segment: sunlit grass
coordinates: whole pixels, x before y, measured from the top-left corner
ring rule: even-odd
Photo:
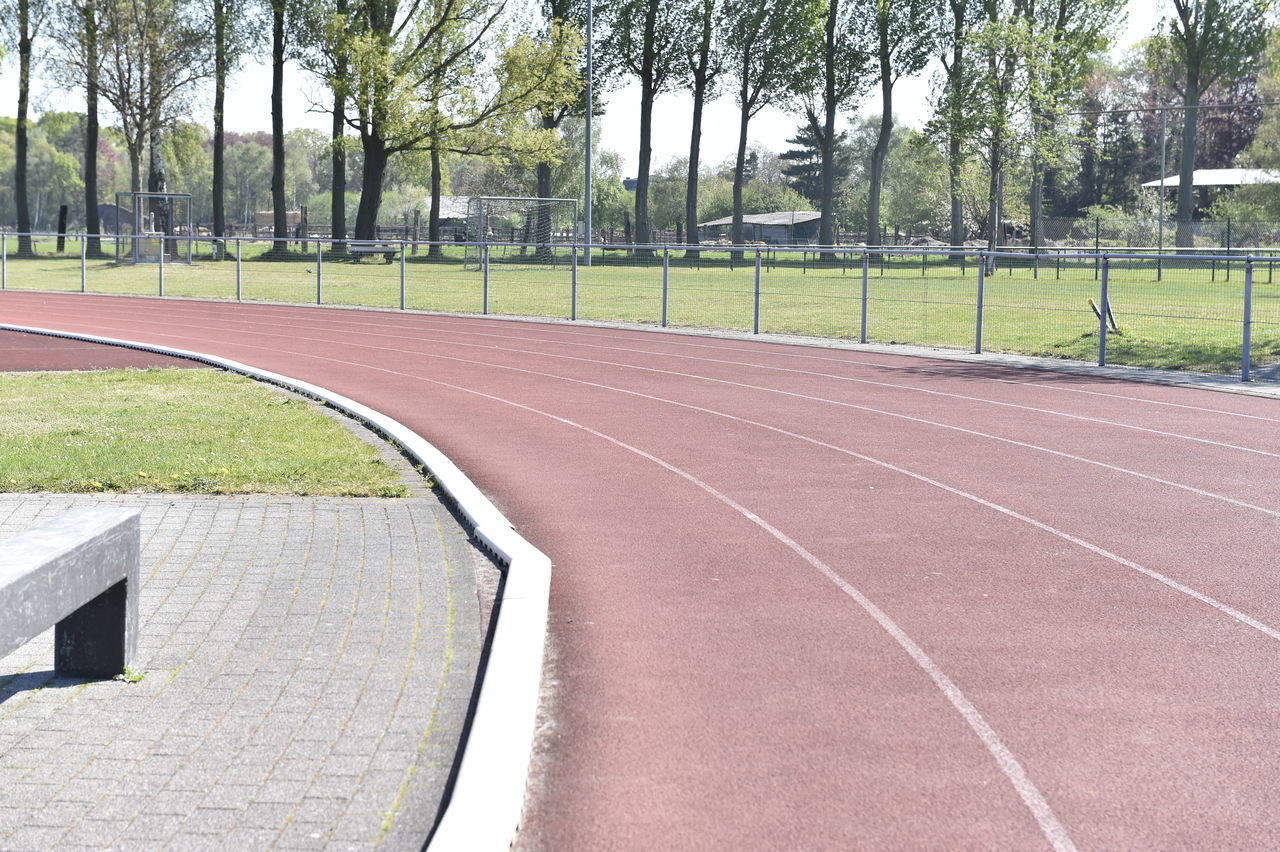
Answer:
[[[72,493],[104,491],[227,494],[249,493],[397,497],[408,493],[398,474],[369,446],[308,403],[245,378],[214,370],[108,370],[60,373],[0,373],[0,490],[14,492],[50,491]]]

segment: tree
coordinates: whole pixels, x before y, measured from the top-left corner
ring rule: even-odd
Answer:
[[[164,129],[186,114],[201,82],[212,72],[212,58],[207,29],[196,9],[183,0],[99,0],[102,17],[99,31],[102,68],[98,91],[117,113],[129,160],[131,192],[141,191],[141,162],[144,149],[153,135],[158,137]]]
[[[938,28],[941,49],[940,58],[943,69],[942,95],[936,107],[935,117],[928,124],[926,132],[944,143],[947,151],[950,236],[949,242],[954,246],[962,245],[966,238],[963,193],[965,165],[972,152],[969,142],[976,133],[975,91],[977,80],[976,66],[967,50],[971,31],[981,19],[983,7],[977,0],[947,0],[946,9]]]
[[[1194,210],[1193,179],[1196,149],[1196,130],[1201,96],[1219,79],[1234,80],[1255,69],[1264,46],[1267,32],[1265,18],[1270,4],[1265,0],[1172,0],[1174,15],[1162,20],[1163,38],[1148,41],[1153,50],[1165,52],[1182,72],[1175,85],[1183,100],[1183,123],[1179,156],[1178,222],[1177,243],[1179,247],[1193,245],[1191,223]]]
[[[1092,57],[1106,47],[1108,32],[1124,9],[1125,0],[1028,0],[1024,10],[1028,42],[1032,47],[1027,56],[1027,90],[1030,127],[1032,178],[1030,205],[1031,246],[1042,246],[1044,169],[1058,161],[1067,141],[1067,110],[1079,104],[1082,85]]]
[[[685,193],[685,237],[689,245],[698,245],[698,192],[703,111],[706,100],[712,96],[718,78],[724,69],[717,34],[720,24],[718,17],[720,9],[717,0],[693,0],[690,9],[690,28],[693,38],[687,41],[687,48],[684,60],[684,75],[691,84],[693,100],[691,137],[686,170]],[[691,251],[686,257],[696,256],[696,251]]]
[[[225,197],[225,131],[224,122],[226,83],[228,77],[238,66],[240,57],[257,43],[257,22],[251,14],[247,0],[212,0],[212,18],[214,49],[213,66],[214,93],[212,151],[212,228],[214,237],[223,237],[226,232]]]
[[[498,25],[506,6],[493,0],[424,0],[397,17],[397,0],[361,0],[351,6],[351,25],[346,31],[330,31],[330,41],[349,56],[347,123],[359,133],[363,158],[362,192],[355,228],[356,239],[373,238],[388,159],[397,153],[438,147],[440,151],[503,155],[530,164],[550,155],[560,144],[556,136],[529,125],[528,117],[540,102],[575,96],[581,81],[574,68],[583,42],[569,27],[554,26],[550,40],[538,40],[526,35],[507,36]],[[433,189],[433,209],[439,207],[438,184]]]
[[[838,180],[836,161],[836,115],[864,92],[868,81],[866,74],[870,60],[865,16],[853,0],[819,0],[813,25],[807,32],[805,58],[801,66],[802,71],[794,79],[800,83],[800,94],[810,126],[819,146],[819,244],[832,245],[835,241],[835,193]]]
[[[726,65],[735,78],[739,108],[739,137],[733,185],[734,205],[731,241],[740,246],[744,238],[742,222],[749,121],[764,107],[781,99],[789,92],[795,70],[802,60],[810,35],[807,23],[813,21],[812,8],[808,0],[728,0],[724,16],[725,27],[724,38]]]
[[[818,117],[810,113],[806,122],[798,127],[795,135],[786,141],[795,147],[778,155],[786,163],[781,169],[791,187],[817,207],[821,207],[823,191],[823,151]],[[848,147],[848,131],[842,131],[836,136],[833,146],[832,167],[833,185],[837,186],[847,180],[851,172],[850,154]]]
[[[16,0],[13,6],[6,2],[4,6],[5,17],[9,22],[9,41],[18,48],[19,65],[18,96],[15,147],[14,185],[20,255],[32,255],[31,231],[32,227],[28,188],[29,142],[28,112],[30,100],[30,79],[33,45],[44,22],[48,8],[44,0]]]
[[[875,34],[875,52],[882,107],[879,135],[872,157],[867,219],[867,244],[877,246],[879,237],[880,204],[885,164],[893,128],[892,101],[894,85],[901,76],[914,74],[924,67],[935,47],[937,40],[937,13],[936,0],[875,0],[873,9]]]
[[[285,160],[283,114],[283,71],[286,51],[285,26],[286,0],[269,0],[272,25],[272,84],[270,101],[271,105],[272,164],[271,171],[271,195],[273,215],[273,235],[276,239],[271,252],[283,253],[287,244],[283,241],[288,237],[287,207],[285,200]]]
[[[70,88],[84,88],[85,96],[82,181],[86,233],[90,235],[86,245],[86,256],[93,258],[103,257],[100,237],[98,166],[100,131],[99,108],[99,79],[101,68],[99,53],[99,30],[102,23],[98,0],[71,0],[60,7],[53,23],[52,35],[57,46],[56,68],[63,69],[58,76],[61,82]]]
[[[638,79],[641,91],[638,165],[635,195],[635,242],[642,244],[650,242],[649,190],[651,161],[652,116],[654,99],[676,81],[689,32],[688,7],[682,3],[669,0],[623,0],[609,7],[608,18],[609,34],[605,40],[608,51],[624,70]]]

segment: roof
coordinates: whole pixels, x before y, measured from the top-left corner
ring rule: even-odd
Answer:
[[[1249,168],[1229,168],[1227,169],[1198,169],[1193,171],[1192,186],[1235,186],[1259,184],[1280,184],[1280,170]],[[1164,187],[1176,187],[1180,185],[1180,178],[1177,174],[1164,177],[1163,183]],[[1142,187],[1159,187],[1163,182],[1159,179],[1142,183]]]
[[[820,219],[821,213],[810,211],[786,211],[779,212],[756,214],[745,214],[742,218],[743,224],[762,225],[788,225],[804,223]],[[710,227],[732,225],[733,217],[730,216],[708,222],[698,223],[698,227]]]

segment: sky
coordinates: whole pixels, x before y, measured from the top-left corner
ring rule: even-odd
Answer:
[[[228,130],[243,133],[270,130],[270,65],[256,63],[245,66],[230,81],[225,123]],[[600,147],[620,154],[625,177],[635,176],[639,130],[639,84],[632,84],[604,94],[605,113],[601,121]],[[660,96],[655,103],[652,162],[655,169],[673,159],[686,156],[690,140],[692,100],[688,95],[669,93]],[[292,66],[285,68],[285,129],[306,127],[328,132],[331,118],[313,107],[324,98],[322,86]],[[705,106],[702,145],[702,162],[713,165],[726,161],[735,155],[738,135],[738,111],[732,96],[723,97]],[[928,101],[937,67],[936,62],[914,77],[900,80],[894,89],[895,114],[899,124],[919,129],[929,117]],[[796,116],[768,106],[752,119],[749,129],[749,143],[774,152],[785,151],[800,122]],[[1120,53],[1154,30],[1167,0],[1129,0],[1126,21],[1122,24],[1116,48]],[[83,96],[48,90],[37,80],[33,95],[35,113],[51,109],[83,110]],[[17,96],[16,54],[10,51],[0,72],[0,114],[15,115]],[[194,119],[210,125],[212,95],[197,100]],[[876,91],[865,99],[858,110],[863,115],[879,115],[880,98]]]

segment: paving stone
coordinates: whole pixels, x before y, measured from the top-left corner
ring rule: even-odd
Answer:
[[[143,554],[137,684],[54,678],[51,630],[0,660],[0,849],[117,847],[133,849],[370,848],[382,838],[384,848],[419,848],[431,828],[467,708],[482,636],[471,561],[457,558],[471,546],[451,515],[431,496],[399,500],[161,495],[0,495],[0,540],[78,505],[130,506],[142,509]],[[446,551],[453,563],[448,577],[442,563]],[[415,783],[400,791],[413,767]],[[444,629],[453,605],[452,634]]]

